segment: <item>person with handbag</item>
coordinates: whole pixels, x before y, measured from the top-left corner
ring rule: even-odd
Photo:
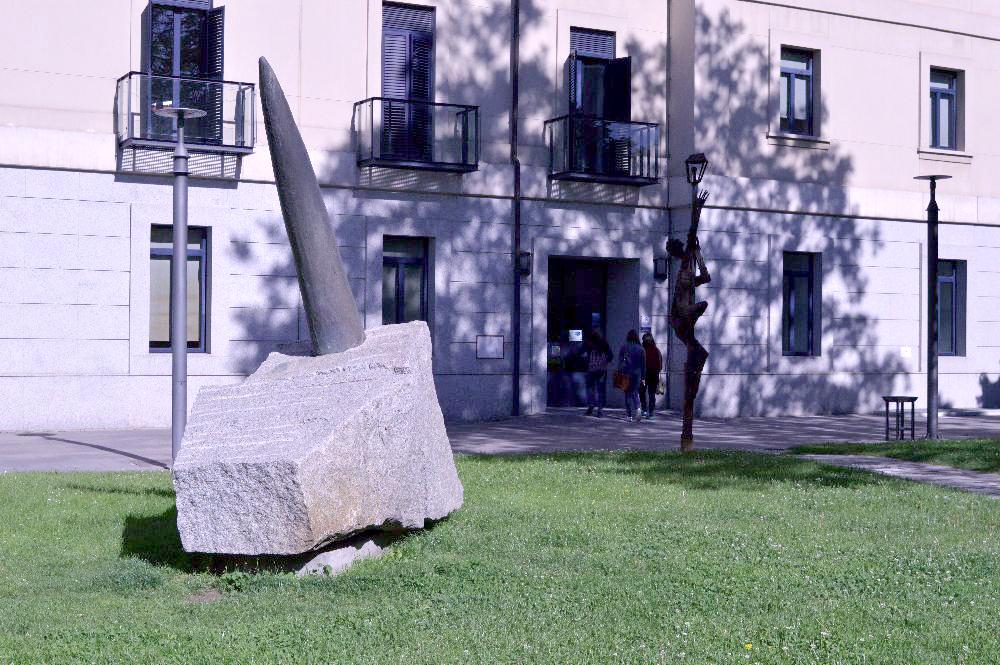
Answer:
[[[625,343],[619,353],[619,363],[615,378],[615,383],[617,387],[625,392],[626,412],[626,421],[631,422],[639,422],[640,418],[639,409],[639,390],[640,382],[646,373],[645,362],[645,351],[640,344],[638,333],[633,329],[628,332]]]
[[[640,394],[642,416],[651,420],[654,416],[656,397],[659,386],[659,374],[662,369],[663,359],[651,333],[645,332],[642,338],[642,344],[645,354],[645,373],[643,382],[640,388]]]
[[[585,342],[587,365],[586,377],[587,407],[586,415],[592,415],[596,406],[596,414],[598,418],[602,417],[602,411],[606,403],[606,388],[607,368],[613,357],[611,349],[599,330],[595,329],[589,333]]]

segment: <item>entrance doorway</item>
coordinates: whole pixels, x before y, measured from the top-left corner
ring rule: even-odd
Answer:
[[[585,334],[598,329],[616,352],[629,328],[636,327],[638,316],[638,260],[567,257],[551,256],[548,263],[547,380],[547,406],[586,406],[585,378],[587,363],[583,341]],[[616,404],[621,396],[608,390],[608,404]]]
[[[607,264],[603,261],[550,256],[548,269],[549,279],[548,304],[548,379],[547,406],[581,406],[586,404],[585,375],[587,364],[583,342],[584,335],[595,329],[600,330],[603,336],[606,332],[607,286],[608,275]]]

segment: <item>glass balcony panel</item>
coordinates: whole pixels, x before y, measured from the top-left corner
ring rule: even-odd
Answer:
[[[621,184],[644,185],[657,182],[659,175],[658,149],[659,145],[659,128],[657,124],[606,120],[602,118],[582,115],[568,115],[548,121],[546,125],[546,138],[549,155],[549,175],[556,179],[601,181]]]
[[[186,121],[185,140],[193,151],[211,146],[214,151],[242,154],[252,152],[255,141],[255,84],[155,75],[133,72],[119,79],[117,95],[117,121],[119,145],[130,147],[173,143],[176,139],[176,120],[155,115],[154,108],[163,104],[196,108],[206,111],[206,117]]]
[[[379,166],[393,168],[407,168],[459,172],[477,171],[479,154],[479,122],[478,107],[472,106],[434,103],[425,101],[382,98],[373,98],[356,103],[354,124],[358,143],[358,165],[363,166]]]

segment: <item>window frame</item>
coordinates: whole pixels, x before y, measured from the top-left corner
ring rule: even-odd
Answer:
[[[192,228],[203,230],[204,234],[198,248],[187,247],[186,259],[199,258],[199,273],[200,280],[199,301],[199,341],[193,347],[189,341],[186,348],[189,353],[209,353],[209,335],[210,290],[209,286],[210,274],[210,245],[211,227],[194,226],[189,228],[189,235]],[[159,248],[153,247],[150,240],[149,262],[156,260],[167,260],[169,265],[173,260],[173,247]],[[171,340],[164,346],[155,346],[151,338],[148,342],[150,353],[171,353],[173,345]],[[150,239],[154,229],[160,228],[169,230],[173,239],[173,225],[152,224],[150,228]],[[172,293],[168,305],[168,330],[172,330]],[[167,291],[173,287],[171,283]]]
[[[817,287],[816,278],[818,264],[817,253],[810,252],[784,251],[782,255],[782,355],[796,357],[816,357],[820,356],[816,330]],[[794,295],[793,280],[802,278],[807,279],[807,339],[805,351],[795,351],[795,338]],[[784,266],[789,255],[805,256],[808,260],[808,266],[806,270],[789,269]]]
[[[815,108],[815,96],[816,50],[791,46],[781,45],[779,51],[779,66],[778,123],[779,131],[783,134],[806,137],[816,137]],[[805,131],[799,131],[793,128],[795,103],[795,81],[798,77],[806,80],[807,96],[806,112],[807,114]],[[804,70],[784,66],[786,52],[808,56],[808,67]],[[789,80],[788,90],[785,109],[781,108],[780,99],[780,86],[784,85],[783,79],[787,76]],[[782,118],[782,112],[786,113],[786,118]]]
[[[396,270],[396,277],[394,287],[395,313],[394,320],[391,324],[396,324],[404,322],[406,305],[405,300],[406,280],[404,266],[415,265],[422,267],[420,290],[420,319],[430,324],[429,289],[430,255],[430,239],[421,237],[416,239],[423,243],[423,249],[422,256],[394,256],[386,255],[383,250],[382,271],[384,281],[384,269],[387,264],[393,265]],[[382,324],[387,325],[391,323],[383,319]],[[385,310],[385,303],[383,303],[383,315]],[[385,243],[385,236],[383,241],[383,249]]]
[[[937,304],[938,356],[961,356],[959,340],[959,315],[961,296],[959,291],[961,287],[960,271],[962,262],[958,260],[946,259],[939,259],[938,264],[939,268],[937,276]],[[943,350],[940,344],[942,315],[940,298],[942,284],[952,284],[952,296],[950,317],[951,327],[951,347]],[[952,268],[950,276],[943,274],[940,267],[944,264],[950,264]]]
[[[928,82],[930,97],[930,114],[931,134],[929,146],[934,149],[955,151],[959,150],[958,122],[960,97],[959,92],[961,73],[953,69],[931,66]],[[945,97],[951,100],[948,122],[948,133],[951,140],[949,145],[942,145],[940,138],[940,100]],[[951,79],[949,87],[944,90],[934,88],[933,78],[937,74],[947,74]]]

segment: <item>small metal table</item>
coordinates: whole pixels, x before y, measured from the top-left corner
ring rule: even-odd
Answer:
[[[889,417],[890,403],[895,404],[895,438],[898,440],[905,439],[905,427],[906,423],[905,410],[905,404],[909,403],[911,407],[910,422],[910,430],[911,440],[915,440],[915,420],[914,415],[917,396],[890,395],[888,396],[882,396],[885,404],[885,440],[890,440],[890,425]]]

